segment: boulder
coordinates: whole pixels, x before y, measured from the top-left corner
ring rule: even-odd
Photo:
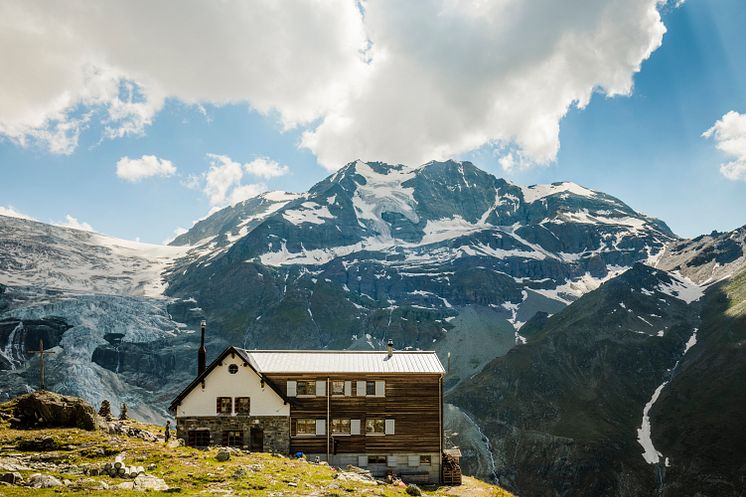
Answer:
[[[8,472],[0,475],[0,481],[8,483],[14,485],[20,484],[23,480],[22,476],[17,472]]]
[[[230,452],[226,450],[222,449],[220,450],[219,450],[216,456],[217,461],[224,462],[224,461],[228,461],[230,458]]]
[[[39,391],[19,396],[15,400],[13,427],[23,429],[50,427],[71,427],[89,430],[94,430],[99,427],[99,421],[93,407],[82,399],[70,396],[64,396],[50,391]]]
[[[58,479],[51,475],[39,474],[32,474],[29,479],[28,486],[34,488],[47,488],[60,487],[64,484]]]
[[[169,487],[163,479],[154,476],[142,474],[137,476],[134,480],[133,485],[133,490],[148,491],[165,491],[169,489]]]
[[[406,490],[405,490],[408,495],[415,496],[421,496],[422,494],[421,490],[420,489],[417,485],[412,484],[408,485],[407,484]]]

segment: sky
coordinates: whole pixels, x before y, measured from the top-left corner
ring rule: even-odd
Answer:
[[[519,184],[571,181],[616,196],[639,211],[664,220],[678,235],[687,237],[746,225],[746,38],[746,4],[741,0],[695,0],[661,3],[656,0],[599,0],[595,2],[430,0],[408,3],[383,0],[372,2],[183,2],[176,16],[167,1],[38,2],[9,0],[0,4],[0,112],[0,214],[22,215],[42,221],[160,244],[208,213],[267,190],[303,191],[349,161],[359,159],[418,165],[432,159],[470,160],[484,170]]]

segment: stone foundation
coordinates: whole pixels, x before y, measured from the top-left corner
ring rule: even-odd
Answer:
[[[289,417],[281,416],[227,416],[193,417],[178,417],[176,424],[176,436],[185,440],[189,444],[189,431],[209,432],[209,445],[224,445],[224,432],[242,432],[241,440],[236,445],[243,448],[256,451],[289,454],[290,428]],[[256,446],[257,438],[252,439],[252,429],[262,431],[261,448]]]

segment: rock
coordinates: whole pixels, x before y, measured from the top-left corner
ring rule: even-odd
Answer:
[[[126,481],[128,482],[123,482],[116,485],[110,486],[110,489],[129,490],[133,490],[134,488],[134,483],[130,481]]]
[[[154,463],[152,463],[148,465],[147,468],[148,471],[152,471],[152,470],[156,469],[157,465]]]
[[[62,482],[56,478],[50,475],[38,474],[38,473],[32,475],[29,479],[28,486],[34,488],[46,488],[59,487],[64,486]]]
[[[357,482],[370,485],[378,485],[375,479],[369,471],[363,470],[360,468],[355,468],[360,471],[342,471],[335,473],[334,478],[338,480],[346,481],[350,481]]]
[[[420,496],[423,494],[418,486],[413,484],[409,484],[406,488],[406,493],[412,496]]]
[[[245,467],[240,467],[235,470],[231,476],[231,478],[238,480],[246,476],[247,475],[247,471]]]
[[[30,440],[22,440],[18,445],[18,449],[24,451],[42,452],[47,451],[52,451],[61,448],[61,445],[51,437],[44,437]]]
[[[287,485],[291,487],[296,487],[299,485],[295,482],[288,482]]]
[[[109,489],[109,485],[106,482],[89,478],[85,478],[77,481],[69,485],[69,488],[73,490],[84,490],[88,491],[93,490],[105,490]]]
[[[16,420],[12,427],[23,429],[45,427],[73,427],[88,430],[94,430],[100,427],[98,418],[92,406],[82,399],[70,396],[64,396],[50,391],[39,391],[20,396],[13,401],[15,405],[13,414]]]
[[[8,472],[25,471],[31,470],[31,468],[27,466],[17,458],[13,457],[0,457],[0,471]]]
[[[151,490],[160,491],[165,491],[169,489],[169,487],[163,479],[154,476],[142,474],[136,477],[133,482],[133,486],[134,490],[147,491]]]
[[[15,485],[19,485],[23,480],[22,476],[17,472],[8,472],[0,475],[0,481]]]
[[[226,450],[222,449],[220,450],[219,450],[216,456],[216,460],[222,462],[228,461],[230,458],[230,452]]]
[[[168,448],[173,448],[184,447],[185,443],[183,439],[175,439],[168,442],[167,445]]]

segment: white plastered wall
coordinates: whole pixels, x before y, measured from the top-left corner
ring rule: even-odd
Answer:
[[[216,416],[216,397],[250,397],[250,416],[290,416],[290,410],[289,405],[284,403],[283,399],[266,383],[262,389],[260,378],[254,370],[247,366],[237,357],[233,360],[229,356],[224,359],[222,364],[215,367],[205,379],[203,389],[201,384],[196,386],[181,402],[177,408],[176,417],[193,416]],[[238,366],[238,372],[234,374],[229,374],[229,367],[232,363]]]

